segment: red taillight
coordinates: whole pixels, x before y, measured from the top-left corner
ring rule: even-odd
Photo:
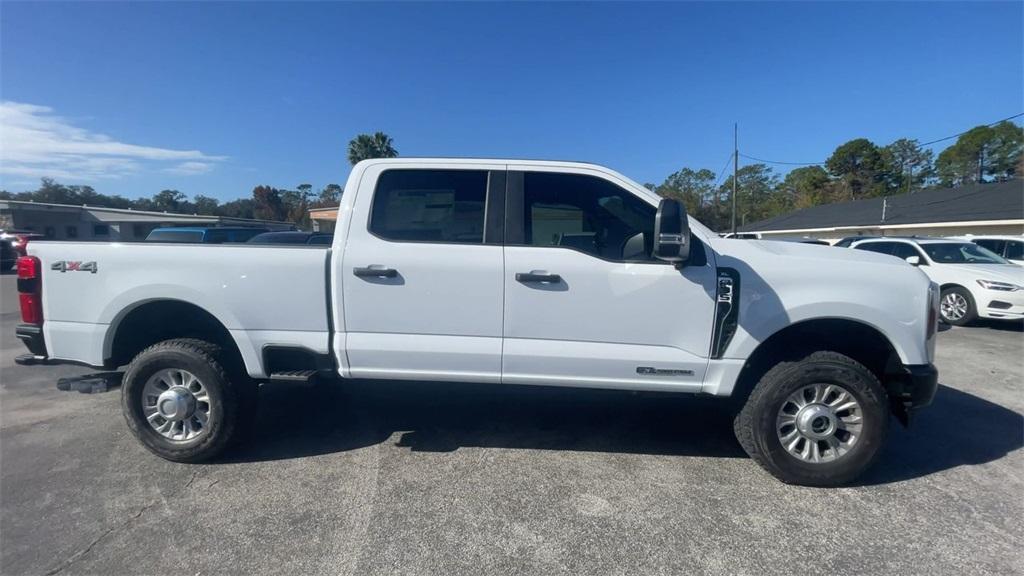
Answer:
[[[41,325],[43,321],[41,294],[41,262],[36,256],[22,256],[17,261],[19,299],[22,321],[29,324]]]
[[[18,258],[17,263],[17,272],[19,280],[25,280],[38,279],[41,265],[39,258],[32,256],[23,256]]]

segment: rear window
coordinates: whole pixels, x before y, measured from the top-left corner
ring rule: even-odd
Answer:
[[[396,241],[481,244],[483,240],[486,192],[488,172],[476,170],[388,170],[381,175],[374,195],[369,228],[370,232],[384,239]]]
[[[203,234],[201,231],[173,230],[154,230],[147,236],[146,241],[151,242],[180,243],[201,243],[203,240]]]
[[[853,248],[860,250],[870,251],[883,254],[891,255],[893,250],[894,243],[890,242],[869,242],[867,243],[859,244]]]

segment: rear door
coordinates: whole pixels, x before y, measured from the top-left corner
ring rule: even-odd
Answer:
[[[656,206],[629,190],[629,184],[604,173],[581,168],[563,172],[528,166],[509,166],[506,214],[504,343],[502,382],[699,391],[707,367],[713,322],[715,273],[713,260],[698,239],[699,256],[682,270],[651,257]]]
[[[505,165],[477,165],[468,170],[464,164],[427,169],[384,164],[368,167],[362,180],[376,183],[373,189],[359,189],[352,212],[369,217],[352,223],[347,235],[340,279],[344,300],[344,343],[351,377],[435,379],[500,382],[503,296],[501,231],[505,186]]]

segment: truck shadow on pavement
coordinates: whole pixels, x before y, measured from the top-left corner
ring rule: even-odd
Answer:
[[[350,381],[299,392],[267,386],[261,390],[260,418],[271,430],[264,434],[259,423],[251,439],[233,453],[232,461],[253,461],[300,457],[354,449],[390,440],[413,451],[448,452],[464,447],[494,447],[650,454],[746,457],[731,433],[731,417],[725,403],[682,395],[642,394],[615,391],[478,384],[371,381]],[[288,421],[285,429],[271,423]]]
[[[503,386],[377,381],[355,381],[298,391],[268,385],[261,392],[260,416],[251,438],[227,457],[229,462],[252,462],[305,457],[346,451],[391,441],[412,451],[451,452],[463,447],[484,447],[733,458],[746,457],[733,436],[731,411],[728,401],[684,395],[634,393],[583,389]],[[922,477],[956,467],[995,461],[1024,445],[1024,415],[951,387],[941,386],[932,406],[921,412],[908,430],[892,419],[889,438],[873,468],[860,480],[859,485],[879,485]]]
[[[978,397],[944,385],[940,385],[933,403],[916,415],[909,428],[904,428],[894,421],[890,423],[890,434],[875,465],[860,479],[859,484],[872,485],[903,481],[932,474],[960,466],[982,464],[997,460],[1024,446],[1024,415]]]

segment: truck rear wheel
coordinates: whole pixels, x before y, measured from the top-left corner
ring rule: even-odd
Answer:
[[[131,431],[147,449],[165,459],[178,462],[200,462],[217,456],[235,440],[243,428],[243,420],[254,415],[243,413],[255,391],[245,376],[230,376],[221,357],[221,349],[216,345],[197,339],[173,339],[157,343],[138,354],[129,365],[124,377],[122,389],[122,410]]]
[[[870,466],[877,455],[886,434],[889,417],[885,391],[871,371],[849,357],[833,352],[816,352],[799,361],[780,363],[765,373],[734,421],[736,435],[744,450],[763,468],[783,482],[808,486],[834,486],[850,482]]]

